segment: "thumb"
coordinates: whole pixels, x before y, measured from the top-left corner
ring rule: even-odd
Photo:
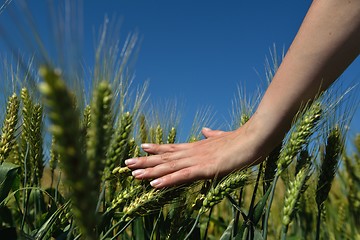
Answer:
[[[226,132],[219,130],[213,130],[209,128],[206,128],[206,127],[202,129],[202,133],[205,138],[207,138],[221,135],[222,134]]]

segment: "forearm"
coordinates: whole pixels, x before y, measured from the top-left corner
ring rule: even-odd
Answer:
[[[263,141],[279,142],[288,130],[294,117],[301,105],[306,103],[336,80],[341,74],[359,54],[360,50],[360,0],[344,1],[346,0],[315,0],[309,10],[299,30],[284,59],[267,90],[263,98],[248,127],[252,130],[256,128],[262,131]]]

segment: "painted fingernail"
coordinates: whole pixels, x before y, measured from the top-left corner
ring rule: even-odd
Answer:
[[[138,170],[134,170],[132,173],[133,176],[136,177],[137,177],[143,174],[145,171],[144,169],[136,169]]]
[[[162,181],[162,179],[156,179],[152,181],[151,180],[150,184],[152,187],[156,187],[160,185]]]
[[[131,165],[136,163],[137,161],[137,159],[129,159],[125,160],[125,162],[126,165]]]
[[[144,143],[145,144],[141,144],[141,148],[143,149],[147,149],[151,148],[152,144]]]

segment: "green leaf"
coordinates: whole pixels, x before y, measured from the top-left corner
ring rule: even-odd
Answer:
[[[145,229],[143,224],[143,220],[142,218],[138,218],[136,219],[135,219],[132,225],[133,227],[133,231],[134,239],[137,240],[142,240],[147,239]]]
[[[5,162],[1,165],[0,166],[0,204],[2,204],[4,199],[7,197],[12,187],[16,177],[19,168],[20,167],[11,163]]]
[[[254,226],[256,226],[261,218],[262,214],[263,216],[265,206],[268,198],[271,191],[271,188],[269,188],[265,194],[261,199],[256,205],[255,207],[254,214],[255,215],[251,216],[248,217],[253,219],[252,222]]]
[[[232,236],[233,225],[234,223],[234,219],[232,219],[232,220],[225,231],[224,232],[221,237],[220,240],[230,240]]]
[[[59,217],[67,207],[69,205],[70,201],[64,205],[57,209],[52,215],[40,228],[37,232],[35,236],[34,235],[35,239],[45,239],[47,233],[52,227],[56,226],[55,224]]]
[[[261,230],[255,229],[254,236],[254,240],[264,240],[264,239],[261,232],[259,231]]]

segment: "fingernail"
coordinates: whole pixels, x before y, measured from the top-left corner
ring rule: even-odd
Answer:
[[[211,131],[212,129],[205,127],[203,127],[203,130],[207,131]]]
[[[143,169],[136,169],[138,170],[134,170],[132,173],[133,176],[136,177],[141,175],[146,171]]]
[[[126,160],[125,161],[126,166],[127,165],[131,165],[136,163],[137,159],[128,159]]]
[[[151,180],[150,184],[152,187],[156,187],[163,181],[160,179],[156,179],[152,181]]]
[[[151,148],[152,144],[144,143],[145,144],[141,144],[141,148],[143,149],[146,149]]]

